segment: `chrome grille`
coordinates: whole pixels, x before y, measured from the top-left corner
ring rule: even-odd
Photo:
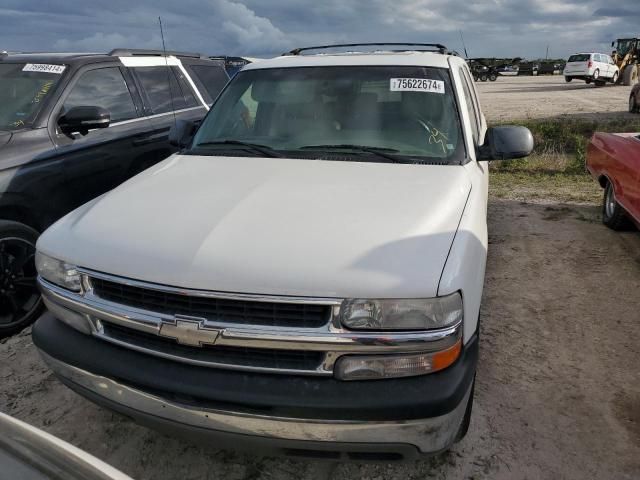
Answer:
[[[178,344],[176,341],[107,322],[103,322],[102,325],[104,337],[142,349],[148,350],[200,364],[245,367],[255,367],[263,369],[314,371],[320,367],[325,356],[323,352],[298,350],[287,350],[205,345],[201,348],[195,348]]]
[[[95,295],[105,300],[132,307],[169,315],[182,315],[205,318],[209,321],[228,324],[307,328],[318,328],[327,324],[330,318],[331,307],[326,305],[297,304],[201,297],[139,287],[111,281],[105,279],[92,277],[90,281]]]

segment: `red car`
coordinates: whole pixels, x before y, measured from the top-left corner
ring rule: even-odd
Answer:
[[[640,227],[640,133],[624,134],[595,133],[590,142],[587,152],[587,168],[604,189],[603,206],[603,223],[614,230],[624,229],[632,221]]]

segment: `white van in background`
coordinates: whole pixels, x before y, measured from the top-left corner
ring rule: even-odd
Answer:
[[[612,83],[616,83],[619,76],[619,69],[611,57],[607,54],[595,53],[579,53],[570,56],[567,62],[563,73],[565,77],[566,82],[570,82],[574,79],[584,80],[588,84],[593,81],[597,86],[603,86],[608,80]]]

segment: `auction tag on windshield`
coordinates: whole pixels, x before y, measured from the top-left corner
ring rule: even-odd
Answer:
[[[445,94],[445,86],[443,81],[420,78],[390,78],[390,91],[399,91],[422,92]]]
[[[48,64],[27,64],[23,67],[22,71],[31,72],[38,72],[47,73],[62,74],[67,66],[62,65]]]

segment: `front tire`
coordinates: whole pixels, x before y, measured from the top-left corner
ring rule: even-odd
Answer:
[[[636,100],[635,95],[632,93],[629,98],[629,113],[638,113],[638,106]]]
[[[632,86],[638,83],[638,72],[637,65],[634,64],[626,66],[623,72],[623,84],[626,86]]]
[[[483,74],[480,76],[480,80],[483,82],[485,82],[489,79],[488,78],[487,74]]]
[[[614,230],[618,231],[627,229],[629,227],[630,223],[626,213],[621,205],[617,202],[613,185],[611,182],[607,182],[604,192],[603,199],[603,205],[602,212],[604,225]]]
[[[0,338],[6,337],[23,329],[35,321],[43,310],[43,305],[36,281],[37,275],[35,267],[35,246],[39,233],[30,227],[21,223],[7,220],[0,220]]]
[[[490,74],[489,77],[489,81],[494,82],[497,80],[497,75],[495,74]]]
[[[615,72],[611,80],[611,83],[616,84],[617,84],[619,77],[619,73],[617,72]]]

